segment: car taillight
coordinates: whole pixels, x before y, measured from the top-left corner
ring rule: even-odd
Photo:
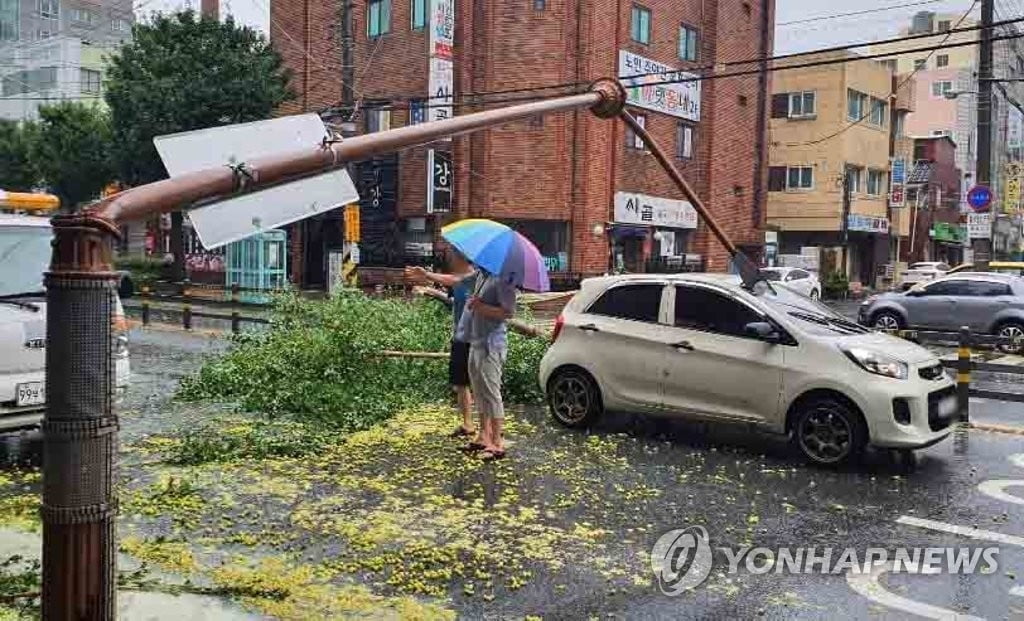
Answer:
[[[555,322],[554,327],[551,338],[552,342],[556,341],[560,334],[564,325],[564,315],[559,314]]]

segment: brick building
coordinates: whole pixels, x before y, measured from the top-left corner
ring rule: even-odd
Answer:
[[[595,273],[618,267],[636,271],[674,268],[688,259],[716,272],[727,269],[727,256],[652,157],[640,147],[621,122],[600,120],[583,111],[521,121],[443,143],[416,148],[358,167],[363,213],[365,263],[397,265],[427,255],[440,226],[456,217],[479,216],[505,221],[533,239],[556,272]],[[774,0],[480,0],[454,3],[453,87],[456,115],[483,108],[458,105],[468,94],[569,83],[585,84],[602,77],[670,70],[706,74],[708,66],[772,54]],[[630,106],[661,145],[676,154],[676,162],[735,241],[755,256],[762,247],[767,163],[765,138],[770,74],[754,75],[688,82],[632,91],[639,106]],[[432,13],[445,0],[351,0],[356,123],[361,133],[423,121],[442,104],[428,98]],[[294,73],[293,87],[299,95],[282,113],[337,110],[342,97],[342,10],[339,3],[325,0],[273,0],[270,37]],[[291,234],[294,278],[306,286],[323,285],[326,251],[339,243],[337,222],[327,218],[297,225]],[[427,150],[451,153],[455,179],[450,213],[427,213]],[[382,204],[385,216],[367,241],[367,221]],[[551,89],[503,96],[508,98],[568,92]],[[756,69],[755,62],[731,70]]]

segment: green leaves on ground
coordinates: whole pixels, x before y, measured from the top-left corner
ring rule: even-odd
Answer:
[[[291,415],[306,421],[317,421],[348,431],[367,428],[405,408],[449,398],[445,360],[381,357],[384,350],[415,351],[442,351],[447,348],[451,332],[450,313],[435,302],[371,298],[357,292],[345,292],[326,301],[309,301],[290,294],[279,298],[270,331],[240,335],[227,354],[206,364],[197,375],[183,382],[179,396],[187,400],[222,399],[237,401],[243,408],[273,416]],[[528,403],[538,401],[537,367],[548,343],[542,339],[528,339],[512,334],[505,376],[505,399],[510,402]]]

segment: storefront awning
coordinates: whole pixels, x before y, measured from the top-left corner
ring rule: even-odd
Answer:
[[[639,226],[616,224],[611,224],[609,230],[613,239],[638,238],[646,238],[651,227],[643,226]]]

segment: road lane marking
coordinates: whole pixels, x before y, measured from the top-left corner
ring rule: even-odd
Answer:
[[[848,585],[855,591],[871,601],[892,609],[898,610],[926,618],[941,621],[980,621],[981,618],[959,613],[952,610],[915,601],[893,593],[885,588],[880,581],[883,574],[893,571],[895,564],[895,560],[884,563],[879,563],[873,566],[870,572],[848,571],[846,575]]]
[[[1004,502],[1021,505],[1024,505],[1024,498],[1004,491],[1008,487],[1024,487],[1024,480],[987,480],[978,485],[979,491],[991,497]]]
[[[897,523],[978,539],[988,540],[1015,546],[1024,547],[1024,537],[1003,534],[998,532],[955,525],[947,523],[904,515],[897,519]]]

